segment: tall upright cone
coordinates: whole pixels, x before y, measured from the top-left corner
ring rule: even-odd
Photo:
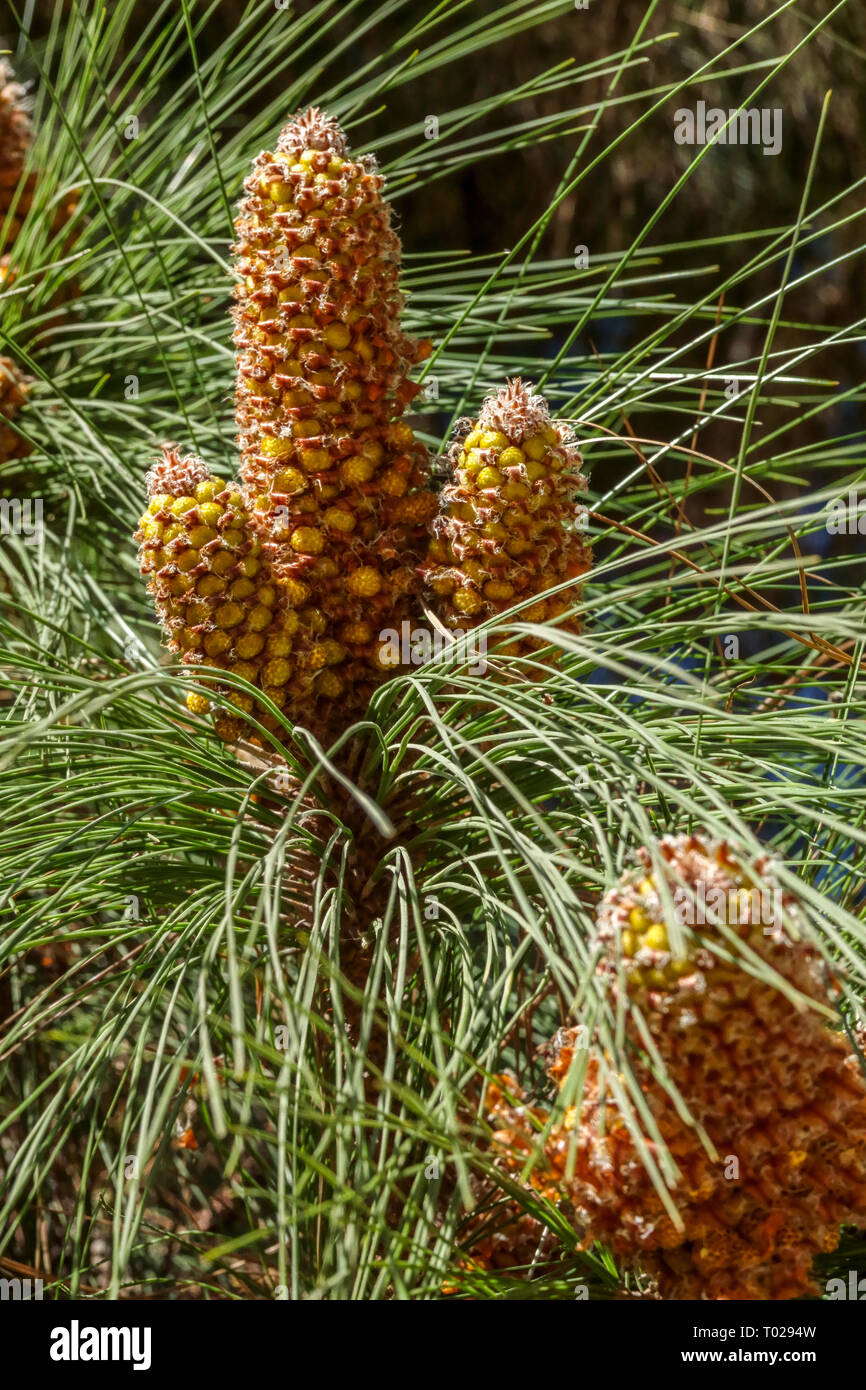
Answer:
[[[568,580],[576,580],[590,568],[590,553],[580,528],[585,509],[577,501],[587,482],[580,472],[581,459],[569,425],[552,421],[546,401],[518,378],[487,397],[476,422],[463,421],[449,455],[455,480],[442,491],[440,512],[433,524],[426,569],[434,605],[447,627],[461,630],[508,610],[533,594],[540,597],[515,616],[521,621],[538,622],[558,620],[581,595],[578,584],[546,599],[543,592]],[[545,643],[539,637],[513,643],[515,653],[529,653]],[[561,624],[565,630],[580,631],[577,620],[569,617]]]
[[[571,1107],[546,1143],[537,1182],[558,1183],[584,1239],[605,1241],[623,1261],[655,1275],[662,1298],[783,1300],[817,1292],[811,1271],[815,1255],[836,1249],[843,1223],[866,1228],[866,1088],[862,1062],[845,1035],[826,1018],[837,989],[816,950],[797,934],[798,902],[780,890],[769,855],[749,863],[728,844],[704,834],[663,838],[658,845],[659,869],[648,849],[604,900],[599,913],[600,975],[613,1007],[623,1006],[627,1041],[639,1091],[679,1173],[670,1193],[681,1221],[674,1222],[649,1176],[633,1132],[595,1053],[589,1059],[580,1108]],[[500,1148],[522,1160],[538,1132],[530,1133],[514,1082],[494,1087],[491,1094]],[[562,1087],[580,1056],[578,1030],[561,1030],[552,1049],[551,1078]],[[647,1036],[679,1097],[655,1079],[659,1066],[648,1055]],[[659,1152],[654,1130],[639,1119],[642,1142],[651,1155]],[[566,1177],[570,1148],[575,1148],[573,1176]]]
[[[286,125],[274,151],[258,155],[237,220],[236,344],[238,351],[237,413],[243,494],[263,533],[275,543],[275,575],[303,595],[287,690],[294,717],[316,728],[361,712],[385,673],[379,661],[381,634],[409,619],[434,498],[427,488],[427,452],[399,416],[417,390],[406,372],[430,347],[410,341],[400,330],[400,247],[374,158],[351,159],[344,134],[335,121],[313,108]]]
[[[361,715],[375,687],[391,674],[380,656],[392,648],[384,634],[410,619],[435,496],[427,489],[427,451],[400,416],[417,390],[406,373],[430,348],[407,339],[400,330],[399,246],[373,157],[353,161],[338,123],[313,108],[289,121],[274,150],[258,155],[238,213],[235,324],[240,486],[223,497],[200,460],[184,460],[168,449],[138,533],[142,558],[173,646],[187,662],[238,670],[292,720],[328,740]],[[276,719],[242,696],[239,716],[218,719],[216,731],[225,737],[256,736],[240,716],[250,712],[270,730]],[[220,519],[218,537],[201,517],[201,508],[241,508],[238,517]],[[209,557],[217,546],[226,571],[222,585]],[[187,567],[178,578],[178,548]]]

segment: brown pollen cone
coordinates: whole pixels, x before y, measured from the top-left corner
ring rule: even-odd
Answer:
[[[313,108],[288,123],[273,150],[258,155],[237,219],[235,337],[238,355],[236,406],[244,499],[265,536],[274,543],[275,574],[303,588],[288,691],[294,719],[324,734],[360,715],[374,689],[390,673],[382,663],[386,632],[410,620],[428,522],[437,504],[428,489],[426,450],[399,416],[417,391],[406,372],[430,350],[400,332],[399,248],[374,158],[352,159],[338,123]]]
[[[587,1239],[606,1242],[623,1262],[654,1275],[661,1298],[786,1300],[817,1292],[811,1272],[814,1255],[836,1249],[842,1225],[866,1226],[866,1086],[859,1057],[844,1034],[827,1022],[837,988],[816,949],[797,933],[798,909],[795,898],[778,888],[770,855],[748,864],[730,845],[703,835],[683,835],[659,841],[660,871],[647,849],[640,851],[641,869],[627,873],[603,901],[597,922],[604,953],[598,968],[612,1006],[623,1004],[635,1080],[679,1173],[670,1193],[682,1224],[672,1220],[653,1184],[597,1054],[590,1055],[579,1111],[569,1110],[545,1147],[544,1165],[570,1203],[575,1224]],[[562,1088],[576,1055],[577,1030],[562,1030],[549,1074]],[[637,1009],[690,1120],[655,1076],[637,1020]],[[515,1111],[499,1138],[506,1149],[520,1140],[522,1125]],[[659,1147],[648,1126],[638,1119],[648,1151],[657,1155]],[[575,1175],[566,1181],[566,1162],[575,1148]],[[766,975],[769,968],[791,989],[789,994]],[[676,915],[665,909],[662,875]]]

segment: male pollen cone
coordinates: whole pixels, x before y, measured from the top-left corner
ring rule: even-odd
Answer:
[[[11,423],[22,406],[26,403],[31,379],[25,375],[11,358],[0,355],[0,464],[15,459],[24,457],[33,451],[31,444],[15,430]]]
[[[15,279],[14,246],[24,221],[32,206],[38,177],[36,170],[25,171],[34,136],[25,87],[15,80],[13,71],[6,58],[0,58],[0,290],[8,289]],[[26,402],[32,380],[10,357],[0,357],[0,464],[28,456],[33,446],[15,430],[12,423],[19,410]],[[65,225],[75,208],[76,196],[72,195],[57,208],[51,229],[57,231]],[[76,291],[72,282],[67,282],[56,300],[69,299]],[[43,334],[48,325],[42,322]]]
[[[514,615],[517,621],[554,622],[581,597],[578,584],[545,599],[543,591],[583,575],[590,568],[590,553],[580,528],[586,511],[576,500],[588,484],[580,472],[581,457],[568,424],[551,420],[546,401],[518,378],[486,397],[477,421],[462,421],[448,456],[455,480],[442,490],[439,514],[433,522],[425,569],[434,607],[447,627],[464,630],[507,610],[534,594],[540,598]],[[509,643],[502,651],[525,655],[546,644],[540,637]],[[565,631],[580,632],[580,622],[571,617],[557,624]]]
[[[859,1055],[816,1005],[831,1006],[839,987],[827,974],[818,951],[798,934],[798,906],[793,896],[779,889],[770,855],[748,863],[730,845],[704,834],[667,837],[659,842],[660,871],[647,848],[640,851],[641,869],[627,872],[599,907],[599,939],[604,951],[598,970],[613,1008],[623,1004],[636,1081],[679,1172],[670,1194],[683,1222],[678,1229],[657,1194],[596,1056],[590,1054],[579,1110],[571,1106],[545,1146],[540,1175],[558,1185],[585,1240],[606,1242],[623,1262],[654,1275],[661,1298],[786,1300],[818,1292],[810,1271],[816,1254],[836,1249],[843,1224],[866,1227],[866,1087]],[[517,1084],[510,1080],[491,1089],[500,1149],[524,1155],[530,1140]],[[684,1118],[668,1092],[655,1080],[635,1013],[637,1007],[674,1088],[695,1124]],[[577,1056],[577,1031],[565,1029],[556,1037],[550,1075],[562,1087]],[[797,992],[791,997],[760,972],[768,967]],[[665,878],[673,907],[665,908],[659,874]],[[564,1177],[571,1149],[576,1150],[573,1178]],[[702,1126],[716,1154],[703,1145],[695,1126]],[[646,1148],[657,1153],[657,1142],[644,1130]]]
[[[419,389],[408,380],[407,370],[429,352],[429,343],[414,343],[400,331],[400,249],[374,158],[351,158],[345,136],[335,121],[314,108],[288,122],[273,151],[258,155],[237,219],[235,335],[238,357],[236,404],[243,497],[265,536],[274,542],[275,576],[305,590],[288,689],[295,718],[313,728],[363,712],[372,691],[389,672],[382,666],[383,632],[410,618],[429,521],[437,503],[428,488],[428,453],[399,416]]]

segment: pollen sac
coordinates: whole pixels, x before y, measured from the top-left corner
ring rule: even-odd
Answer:
[[[552,421],[545,400],[517,378],[486,399],[476,422],[464,422],[448,455],[454,480],[442,490],[439,512],[432,525],[425,572],[433,606],[446,626],[462,630],[525,603],[515,618],[520,621],[555,623],[564,631],[579,632],[578,618],[566,615],[581,596],[577,582],[546,598],[545,590],[579,578],[590,568],[590,554],[581,530],[585,512],[577,500],[587,483],[579,471],[581,461],[570,426]],[[508,651],[522,656],[546,645],[544,639],[532,637],[509,644]],[[537,594],[535,603],[524,602]]]
[[[383,194],[383,179],[372,156],[353,159],[338,123],[313,108],[289,122],[272,150],[257,156],[236,223],[235,341],[237,350],[236,412],[243,497],[261,535],[273,546],[275,574],[282,583],[302,586],[306,594],[285,691],[293,719],[324,731],[363,711],[372,691],[387,675],[377,663],[377,636],[409,619],[435,499],[429,490],[427,451],[400,416],[417,391],[406,373],[429,352],[429,345],[411,342],[400,330],[400,247]],[[322,668],[316,644],[323,635],[333,639],[364,620],[374,634],[370,641],[344,644],[340,659]]]
[[[838,991],[818,952],[802,935],[796,898],[780,890],[771,857],[764,855],[750,862],[730,845],[706,835],[683,835],[660,840],[604,899],[598,915],[599,976],[614,1011],[623,1008],[630,1063],[653,1126],[634,1112],[627,1118],[611,1083],[612,1064],[600,1047],[587,1054],[578,1029],[562,1029],[550,1049],[550,1076],[561,1088],[582,1059],[587,1069],[579,1106],[567,1109],[544,1147],[546,1181],[558,1184],[576,1228],[612,1247],[620,1260],[654,1276],[660,1296],[667,1299],[784,1300],[818,1292],[811,1270],[815,1255],[836,1249],[842,1224],[866,1226],[866,1086],[859,1058],[846,1033],[828,1017]],[[681,1223],[674,1222],[647,1172],[633,1129],[637,1125],[645,1151],[658,1155],[658,1133],[677,1167],[670,1193]],[[499,1131],[503,1152],[519,1154],[529,1138],[517,1097]],[[671,1084],[665,1088],[656,1078],[663,1067]],[[648,1035],[660,1065],[649,1057]]]
[[[289,656],[298,620],[275,582],[266,549],[253,527],[239,490],[210,474],[204,462],[193,454],[182,458],[171,446],[164,446],[162,459],[148,473],[149,504],[136,532],[141,573],[145,575],[170,647],[188,665],[214,667],[234,674],[263,689],[272,681],[278,696],[274,702],[279,708],[282,668],[273,658]],[[231,742],[252,732],[243,714],[255,711],[257,719],[269,728],[278,722],[250,696],[232,689],[215,679],[204,684],[225,696],[237,713],[217,712],[214,726],[219,736]],[[192,713],[206,713],[207,697],[192,691],[187,702]]]

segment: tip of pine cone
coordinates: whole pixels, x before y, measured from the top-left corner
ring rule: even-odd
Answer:
[[[152,497],[156,495],[187,496],[192,494],[196,486],[210,476],[208,467],[201,458],[193,454],[181,457],[173,444],[164,444],[162,448],[162,457],[156,461],[146,475],[147,497]]]
[[[281,153],[300,153],[306,149],[334,152],[344,158],[348,151],[348,141],[338,122],[317,107],[310,107],[305,111],[296,113],[284,128],[278,139],[277,150]]]
[[[477,421],[480,428],[501,431],[510,438],[522,437],[539,432],[552,423],[546,399],[520,378],[507,380],[504,386],[486,396]]]

